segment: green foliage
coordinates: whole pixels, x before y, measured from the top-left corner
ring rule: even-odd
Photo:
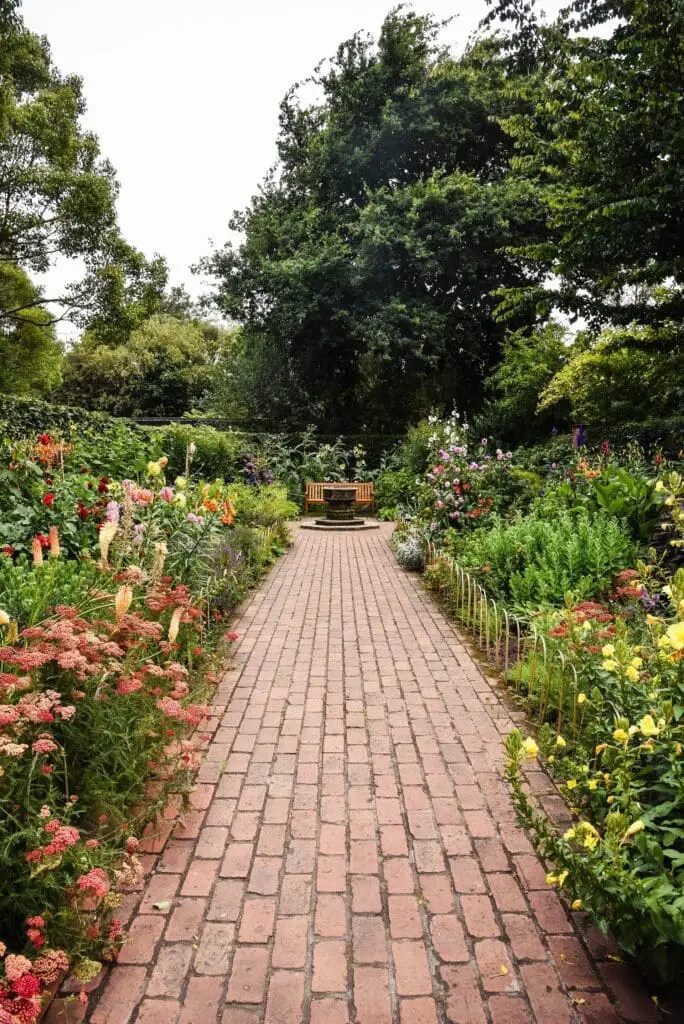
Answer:
[[[204,265],[219,283],[216,298],[222,312],[243,325],[240,355],[219,384],[218,408],[263,425],[301,427],[312,421],[328,431],[357,429],[394,430],[415,421],[432,408],[477,402],[485,372],[497,360],[504,329],[493,321],[495,286],[522,287],[536,276],[506,254],[506,249],[537,215],[535,195],[524,183],[505,178],[509,143],[491,117],[489,64],[454,60],[439,47],[437,22],[398,9],[388,15],[376,44],[360,34],[340,46],[335,57],[312,78],[323,98],[308,107],[294,88],[281,105],[280,174],[270,176],[248,209],[235,215],[232,225],[245,239],[216,253]]]
[[[229,487],[229,492],[234,505],[238,521],[247,525],[267,527],[274,526],[280,522],[296,517],[298,513],[298,505],[289,500],[286,486],[279,484],[262,485],[257,487],[253,485],[233,483]]]
[[[39,290],[32,285],[27,275],[16,266],[8,263],[0,263],[0,393],[21,395],[44,394],[55,388],[61,382],[62,347],[57,340],[52,318],[44,308],[37,304],[40,298]],[[21,310],[21,316],[6,316],[10,310]]]
[[[581,341],[573,347],[566,362],[540,392],[539,411],[554,416],[560,407],[561,413],[569,407],[573,421],[599,426],[603,430],[626,421],[665,418],[678,412],[684,403],[684,372],[680,351],[669,342],[678,336],[678,327],[670,323],[662,328],[640,327],[610,329],[603,331],[597,342],[590,346]]]
[[[516,611],[524,613],[541,608],[562,606],[568,593],[581,600],[605,593],[618,571],[634,563],[637,549],[624,533],[619,522],[605,514],[594,515],[561,513],[552,520],[519,517],[512,523],[499,523],[487,530],[479,530],[467,535],[467,541],[456,534],[452,539],[452,546],[462,567],[473,571],[482,579],[493,596],[506,602]]]
[[[476,420],[476,428],[483,433],[519,442],[550,433],[554,426],[561,427],[569,422],[569,402],[555,403],[551,413],[546,406],[538,408],[540,395],[562,369],[567,360],[569,351],[563,326],[552,321],[532,332],[519,331],[511,334],[504,341],[501,361],[487,379],[485,388],[487,399],[483,410]]]
[[[212,388],[215,362],[222,357],[228,345],[230,334],[211,325],[189,320],[180,320],[168,315],[155,315],[143,321],[122,344],[113,345],[94,332],[88,332],[67,354],[64,367],[64,381],[59,395],[69,403],[118,415],[160,415],[177,416],[203,405]]]

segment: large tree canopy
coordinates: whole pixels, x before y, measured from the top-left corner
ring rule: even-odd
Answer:
[[[57,256],[84,262],[85,276],[62,293],[53,295],[35,294],[21,302],[0,304],[0,324],[37,323],[32,311],[39,305],[50,309],[49,322],[66,316],[84,326],[105,324],[121,337],[158,306],[167,279],[166,264],[158,257],[149,262],[121,238],[116,219],[115,204],[118,188],[111,164],[101,156],[97,138],[81,126],[85,107],[81,79],[72,75],[62,75],[53,64],[47,40],[27,30],[19,14],[20,0],[0,0],[0,263],[12,265],[29,274],[48,270]]]
[[[438,27],[432,20],[398,10],[387,17],[377,43],[359,34],[344,44],[306,86],[317,90],[319,101],[306,105],[296,87],[282,101],[278,147],[281,160],[247,210],[235,215],[231,227],[243,233],[243,242],[215,253],[204,265],[218,279],[217,302],[222,311],[243,325],[242,352],[246,417],[266,425],[316,422],[327,428],[396,430],[433,407],[475,403],[486,372],[497,359],[504,329],[493,320],[496,287],[525,287],[537,277],[504,249],[529,233],[537,217],[535,194],[525,183],[506,178],[511,142],[490,116],[484,62],[455,61],[438,46]]]
[[[61,382],[62,348],[58,341],[50,313],[39,304],[39,293],[26,274],[14,265],[0,262],[0,309],[22,306],[26,309],[21,319],[0,321],[0,392],[23,395],[48,393]]]

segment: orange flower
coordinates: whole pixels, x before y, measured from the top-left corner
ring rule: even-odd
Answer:
[[[212,512],[216,512],[218,508],[218,502],[214,499],[210,499],[208,498],[203,501],[203,506],[207,511]]]

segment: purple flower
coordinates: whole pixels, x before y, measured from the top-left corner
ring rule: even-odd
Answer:
[[[191,512],[187,514],[186,518],[188,522],[200,525],[204,523],[204,518],[195,514]]]
[[[136,523],[133,527],[133,540],[135,544],[140,545],[142,542],[143,538],[146,528],[145,524],[141,523]]]
[[[120,504],[113,500],[107,503],[106,510],[106,521],[112,523],[119,523],[120,517]]]
[[[486,438],[482,438],[480,444],[482,445],[480,446],[486,447],[488,443],[488,439]]]

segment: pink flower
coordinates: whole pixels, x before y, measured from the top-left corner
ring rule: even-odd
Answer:
[[[164,502],[169,503],[173,501],[174,493],[173,488],[169,486],[165,486],[159,490],[159,496]]]
[[[37,754],[49,754],[59,749],[58,744],[47,734],[42,734],[32,745],[32,751]]]
[[[82,892],[91,891],[96,897],[104,897],[110,891],[110,882],[107,874],[102,868],[93,868],[77,880],[77,885]]]
[[[10,981],[15,981],[23,975],[31,972],[32,967],[31,963],[26,957],[19,955],[9,954],[4,961],[5,977]]]

